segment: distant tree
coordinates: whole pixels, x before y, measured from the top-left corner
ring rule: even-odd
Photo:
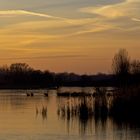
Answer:
[[[130,59],[128,55],[128,52],[124,49],[120,49],[118,53],[116,53],[113,59],[112,67],[113,71],[113,72],[116,76],[120,85],[121,86],[125,86],[127,85],[129,81],[128,76],[130,72]]]
[[[133,60],[131,64],[131,73],[135,75],[140,74],[140,61],[138,60]]]
[[[9,72],[9,67],[6,65],[2,66],[0,68],[0,74],[4,74]]]
[[[130,70],[130,59],[128,55],[128,52],[124,49],[120,49],[118,53],[116,53],[113,59],[112,68],[113,69],[113,73],[117,75],[125,75],[129,74]]]
[[[44,79],[44,83],[48,86],[50,86],[50,87],[55,85],[55,73],[51,72],[47,70],[45,71],[44,71],[43,75]]]
[[[66,72],[62,73],[60,73],[56,74],[56,80],[57,86],[63,86],[65,82],[66,84],[68,82],[68,78],[69,74]]]
[[[22,72],[28,72],[32,70],[32,68],[30,68],[28,64],[24,63],[13,63],[15,64],[11,64],[10,67],[10,71],[13,72],[17,73]]]

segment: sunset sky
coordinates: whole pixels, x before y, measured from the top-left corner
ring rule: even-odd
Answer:
[[[37,69],[47,69],[56,72],[70,72],[92,74],[100,72],[111,73],[111,65],[114,54],[121,48],[126,48],[132,59],[140,59],[140,0],[0,0],[0,65],[9,64],[17,62],[24,62]]]

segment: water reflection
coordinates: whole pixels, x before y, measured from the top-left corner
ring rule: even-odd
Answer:
[[[33,139],[52,139],[56,140],[61,138],[59,137],[62,136],[62,139],[77,140],[85,139],[92,140],[90,139],[111,140],[127,140],[140,139],[140,126],[137,120],[129,120],[125,119],[121,120],[117,118],[114,118],[109,115],[109,112],[113,98],[105,96],[102,98],[99,96],[95,97],[91,96],[77,97],[58,97],[55,90],[48,91],[48,97],[44,96],[42,89],[37,91],[32,91],[35,95],[32,97],[26,97],[26,91],[5,91],[0,93],[0,134],[0,138],[6,139],[12,135],[19,134],[22,140],[23,136],[24,137],[29,140],[29,135],[31,135]]]
[[[43,120],[47,119],[47,106],[42,106],[42,108],[41,109],[36,107],[36,115],[38,118],[38,115],[41,115]]]
[[[76,124],[79,128],[79,134],[85,135],[88,134],[94,135],[93,134],[97,135],[98,133],[102,135],[102,131],[103,132],[105,133],[109,131],[112,132],[112,128],[115,129],[126,131],[128,129],[137,130],[135,129],[139,130],[140,126],[140,125],[138,125],[139,120],[135,120],[137,123],[137,125],[131,121],[126,120],[122,121],[122,120],[118,118],[114,118],[110,116],[109,112],[110,106],[111,108],[111,103],[113,99],[110,97],[105,97],[107,96],[101,97],[100,96],[94,97],[89,97],[83,96],[85,97],[69,97],[65,98],[61,97],[58,98],[58,108],[57,113],[60,120],[62,120],[67,123],[67,132],[70,133],[71,133],[72,129],[76,127],[75,126]]]
[[[106,121],[107,117],[107,114],[103,114],[105,108],[104,107],[104,102],[101,102],[100,99],[91,97],[79,97],[75,98],[71,97],[72,98],[59,98],[58,109],[58,115],[61,120],[65,120],[67,123],[68,130],[70,130],[70,124],[74,123],[72,122],[78,123],[80,132],[78,133],[83,134],[85,134],[87,129],[88,130],[92,133],[92,129],[94,129],[94,127],[93,125],[92,127],[93,121],[95,125],[98,125],[98,122],[101,120],[102,126],[105,121]],[[101,107],[100,110],[98,110],[99,106]],[[100,119],[99,116],[103,117]]]

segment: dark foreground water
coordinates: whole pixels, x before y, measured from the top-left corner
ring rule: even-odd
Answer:
[[[55,89],[50,91],[48,97],[43,96],[44,90],[35,90],[31,92],[35,93],[34,97],[26,97],[26,90],[1,90],[0,93],[0,140],[94,140],[92,139],[99,140],[140,140],[140,131],[139,126],[131,125],[124,123],[116,122],[111,118],[107,118],[103,119],[97,118],[90,116],[83,117],[78,115],[77,111],[79,103],[82,100],[76,96],[75,98],[57,97]],[[89,107],[93,106],[94,99],[88,97],[88,102]],[[90,89],[84,89],[87,90],[92,90]],[[67,90],[72,90],[71,88]],[[75,89],[78,90],[80,89]]]

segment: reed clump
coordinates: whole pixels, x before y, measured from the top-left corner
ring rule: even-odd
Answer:
[[[93,96],[87,97],[88,96],[79,97],[79,99],[78,104],[72,104],[70,103],[60,107],[58,111],[59,113],[58,115],[62,117],[62,118],[69,119],[77,118],[82,121],[87,121],[94,118],[97,122],[99,120],[104,121],[108,118],[112,118],[114,121],[122,123],[126,122],[129,123],[135,121],[140,124],[140,119],[139,121],[140,115],[139,107],[140,105],[140,87],[136,87],[132,86],[134,87],[120,88],[113,93],[114,95],[110,97],[106,96],[105,91],[106,90],[102,90],[102,92],[98,92],[94,98]],[[72,97],[68,99],[70,100]]]
[[[140,103],[140,86],[132,86],[134,87],[129,87],[120,89],[118,94],[114,97],[110,110],[110,116],[113,116],[111,117],[121,119],[123,120],[128,119],[132,120],[133,119],[138,119],[140,116],[140,109],[139,111]]]

